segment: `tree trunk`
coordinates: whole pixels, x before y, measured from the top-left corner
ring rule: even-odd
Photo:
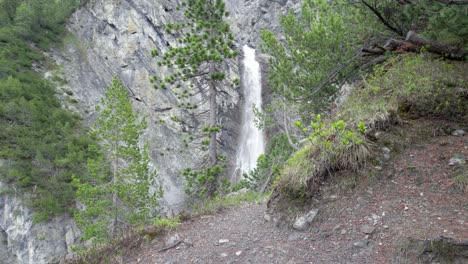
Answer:
[[[115,158],[114,156],[113,167],[113,171],[112,186],[113,190],[112,199],[113,219],[111,225],[111,237],[114,237],[117,223],[117,187],[116,189],[117,184],[117,180],[118,160],[117,153],[118,149],[117,142],[115,142],[114,148]]]
[[[386,52],[390,51],[403,52],[420,52],[423,48],[429,52],[441,55],[448,59],[457,60],[466,60],[468,54],[468,50],[456,47],[441,43],[429,41],[413,31],[409,31],[407,35],[405,40],[390,39],[383,47],[377,46],[362,49],[363,56],[369,56],[382,55]]]
[[[215,85],[215,80],[209,80],[209,84],[210,108],[210,117],[209,122],[210,128],[213,128],[217,126],[217,104],[216,99],[217,91]],[[217,163],[217,144],[216,137],[217,133],[213,132],[210,132],[210,143],[209,152],[210,166],[215,166]],[[215,69],[213,63],[210,67],[210,73],[214,73]]]
[[[449,59],[458,60],[465,60],[468,55],[468,50],[451,46],[442,43],[432,42],[428,41],[430,40],[425,39],[415,32],[413,31],[409,31],[406,37],[406,41],[415,45],[419,47],[426,47],[428,51],[433,53],[440,54]]]

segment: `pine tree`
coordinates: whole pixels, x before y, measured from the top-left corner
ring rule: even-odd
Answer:
[[[227,60],[236,57],[238,53],[234,48],[234,38],[229,26],[223,19],[230,14],[226,10],[224,0],[189,0],[181,4],[185,17],[185,22],[166,25],[166,31],[178,37],[178,45],[169,47],[168,51],[160,56],[157,50],[152,52],[153,57],[158,57],[158,65],[172,69],[172,74],[164,78],[153,77],[151,81],[155,88],[165,89],[170,87],[182,102],[179,106],[189,111],[196,111],[197,106],[188,102],[193,95],[186,86],[193,87],[193,83],[200,83],[201,94],[207,93],[209,100],[209,121],[201,131],[208,138],[200,143],[208,152],[208,163],[200,170],[186,169],[183,174],[188,181],[188,191],[192,190],[200,194],[206,193],[211,196],[215,194],[217,188],[218,176],[222,170],[223,159],[218,153],[216,138],[221,129],[218,123],[217,112],[217,97],[226,74],[223,70],[222,64]],[[236,79],[233,84],[238,84]]]
[[[77,211],[75,218],[84,231],[83,240],[93,238],[98,242],[113,237],[119,230],[133,224],[143,224],[148,222],[156,216],[158,203],[158,198],[161,194],[161,190],[151,190],[155,183],[155,173],[150,171],[149,164],[148,144],[140,147],[138,142],[147,125],[144,118],[139,118],[138,114],[133,112],[126,90],[115,77],[112,84],[108,89],[101,101],[102,107],[96,107],[97,117],[93,133],[101,143],[101,149],[94,146],[89,150],[96,153],[96,157],[88,160],[88,169],[90,177],[89,182],[81,182],[74,178],[74,183],[77,187],[77,199],[84,205],[84,209]]]
[[[265,52],[271,55],[269,81],[275,93],[287,99],[287,104],[298,104],[305,118],[310,117],[311,112],[319,112],[329,105],[338,88],[346,79],[353,67],[354,55],[362,40],[366,32],[358,22],[363,22],[362,17],[358,17],[358,9],[352,5],[345,5],[346,1],[306,0],[299,15],[291,11],[287,16],[282,17],[281,22],[285,36],[284,41],[277,38],[273,32],[266,31],[262,32],[263,47]]]

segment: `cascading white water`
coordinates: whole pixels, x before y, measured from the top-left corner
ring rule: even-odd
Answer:
[[[244,45],[243,50],[244,55],[243,64],[242,83],[244,98],[245,99],[242,116],[242,124],[240,138],[240,143],[237,161],[237,176],[252,171],[255,167],[259,156],[264,153],[264,133],[255,126],[254,121],[254,115],[253,106],[261,110],[262,105],[262,98],[261,93],[262,89],[261,84],[261,77],[260,66],[255,57],[255,51],[256,50]]]

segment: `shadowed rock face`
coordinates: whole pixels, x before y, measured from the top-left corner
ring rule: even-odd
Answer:
[[[144,139],[149,141],[152,161],[165,190],[165,195],[163,205],[167,211],[176,212],[184,208],[184,180],[179,175],[180,170],[193,165],[200,161],[202,154],[196,150],[187,151],[182,144],[182,131],[189,132],[194,131],[206,121],[207,115],[193,116],[177,108],[178,100],[170,90],[156,90],[151,87],[149,78],[154,75],[163,76],[168,73],[158,67],[149,54],[155,49],[164,52],[168,45],[175,45],[174,38],[164,32],[164,24],[182,19],[182,14],[175,9],[179,1],[163,0],[88,0],[70,17],[67,27],[70,33],[66,38],[64,48],[52,50],[45,54],[59,65],[59,72],[68,82],[58,88],[73,91],[72,97],[79,103],[63,106],[80,113],[87,124],[91,125],[94,120],[94,109],[115,74],[119,77],[133,99],[133,107],[147,116],[148,126]],[[21,204],[20,200],[9,195],[0,197],[0,263],[49,263],[70,252],[70,245],[76,242],[78,235],[76,227],[71,219],[64,217],[58,218],[49,223],[33,225],[31,211]],[[280,30],[279,19],[281,14],[292,8],[297,9],[301,0],[227,0],[227,7],[231,13],[229,20],[239,48],[246,44],[258,48],[260,41],[260,30],[266,28],[276,31]],[[219,123],[224,125],[224,129],[219,138],[221,152],[230,157],[229,171],[234,168],[241,119],[239,109],[244,106],[240,88],[224,87],[225,92],[219,96]],[[230,61],[224,66],[234,78],[240,76],[238,67],[240,60]],[[202,94],[192,100],[202,111],[208,109],[208,100]],[[171,116],[181,116],[187,125],[181,125],[171,120]]]

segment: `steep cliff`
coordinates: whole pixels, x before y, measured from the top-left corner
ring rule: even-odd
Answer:
[[[179,171],[196,163],[202,154],[195,150],[187,152],[183,145],[181,131],[190,132],[205,121],[204,116],[191,116],[179,109],[177,97],[169,90],[155,90],[150,86],[149,77],[155,75],[163,76],[167,73],[159,69],[150,56],[151,50],[156,49],[165,51],[168,45],[174,44],[174,38],[164,32],[164,24],[182,19],[182,15],[175,7],[181,1],[159,0],[88,0],[69,19],[67,26],[69,32],[65,39],[63,48],[52,49],[44,54],[60,65],[57,70],[45,73],[45,77],[61,76],[65,81],[61,82],[58,96],[64,99],[64,107],[69,108],[81,114],[87,124],[91,125],[94,119],[94,109],[115,74],[120,78],[134,100],[134,108],[147,116],[149,126],[144,138],[149,141],[152,160],[165,191],[164,206],[168,212],[183,209],[185,199],[183,178],[179,176]],[[79,232],[71,218],[65,216],[57,218],[48,223],[33,224],[33,212],[12,193],[0,195],[0,263],[48,263],[57,261],[59,257],[71,252],[70,246],[77,241]],[[275,31],[280,31],[279,19],[281,14],[292,8],[296,10],[301,0],[228,0],[227,5],[231,13],[229,20],[239,48],[246,44],[259,48],[261,29],[266,28]],[[221,151],[229,157],[229,171],[234,168],[238,144],[238,130],[241,120],[239,109],[243,106],[243,97],[240,87],[230,88],[218,99],[220,123],[225,127],[219,138]],[[239,60],[232,60],[226,66],[233,76],[239,76]],[[194,99],[203,110],[208,108],[202,95]],[[174,116],[183,116],[186,125],[182,126],[170,118]]]
[[[10,194],[0,196],[0,263],[56,263],[64,255],[72,251],[71,247],[78,241],[80,233],[73,220],[67,216],[58,217],[47,223],[33,223],[33,212],[23,203],[21,198],[16,196],[14,192],[10,190]],[[7,191],[8,187],[0,183],[0,193]]]
[[[170,1],[137,1],[127,0],[115,1],[97,0],[89,1],[73,14],[69,21],[68,28],[72,35],[67,38],[65,49],[52,52],[51,57],[61,66],[68,82],[64,88],[73,91],[73,97],[79,102],[75,107],[89,123],[93,120],[93,110],[103,93],[106,86],[115,74],[120,78],[134,99],[134,107],[148,116],[149,127],[145,136],[150,143],[151,155],[165,190],[165,199],[168,208],[176,210],[184,203],[183,182],[179,174],[180,169],[196,164],[202,154],[195,150],[185,151],[183,146],[181,132],[191,132],[206,121],[207,115],[193,116],[177,108],[179,101],[170,90],[154,90],[148,79],[154,75],[164,76],[166,72],[158,68],[155,62],[150,56],[151,50],[165,51],[168,45],[176,45],[172,35],[164,33],[164,24],[181,20],[182,14],[176,10],[177,3]],[[227,1],[228,8],[231,12],[229,20],[236,37],[236,44],[240,47],[246,44],[256,47],[260,44],[260,31],[264,28],[279,30],[279,19],[281,14],[293,7],[297,7],[299,1],[286,1]],[[225,89],[229,92],[218,97],[220,118],[219,122],[225,126],[219,137],[222,152],[229,157],[230,165],[228,171],[232,170],[235,160],[240,120],[239,107],[242,107],[242,95],[239,87]],[[229,62],[226,66],[232,76],[239,76],[238,59]],[[202,111],[209,107],[203,94],[194,99]],[[182,117],[187,125],[181,125],[170,118],[174,116]]]

